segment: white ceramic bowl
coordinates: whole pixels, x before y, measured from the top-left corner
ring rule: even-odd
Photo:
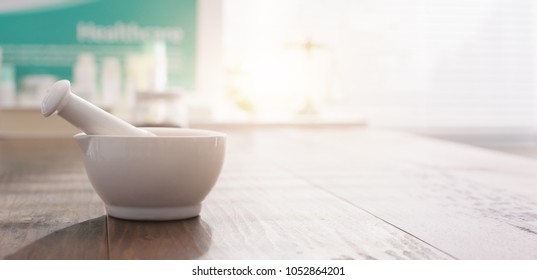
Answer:
[[[170,220],[190,218],[199,215],[202,201],[210,191],[218,179],[225,158],[226,135],[218,132],[203,130],[172,128],[143,128],[156,134],[159,137],[98,135],[77,134],[74,137],[84,154],[84,162],[89,179],[98,194],[104,202],[109,215],[119,218],[135,220]]]

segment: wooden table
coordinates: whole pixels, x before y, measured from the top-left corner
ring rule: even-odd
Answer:
[[[537,161],[463,145],[401,133],[355,128],[337,127],[333,128],[278,128],[230,129],[226,163],[219,182],[206,200],[200,217],[188,220],[167,222],[134,222],[107,217],[102,203],[87,179],[81,159],[81,153],[73,140],[68,138],[38,138],[2,137],[0,141],[0,258],[15,259],[455,259],[537,259]]]

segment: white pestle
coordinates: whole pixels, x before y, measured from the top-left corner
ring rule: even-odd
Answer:
[[[89,135],[97,135],[150,136],[156,136],[152,133],[138,128],[120,119],[83,99],[71,92],[70,82],[67,80],[60,80],[53,84],[49,90],[42,103],[41,109],[43,116],[48,117],[56,112],[63,118]]]

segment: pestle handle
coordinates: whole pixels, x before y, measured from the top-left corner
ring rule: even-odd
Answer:
[[[89,135],[109,135],[156,136],[152,133],[138,128],[120,119],[83,99],[71,92],[70,82],[67,80],[60,80],[53,84],[49,90],[47,95],[43,100],[41,108],[43,116],[48,117],[56,112],[63,118]]]

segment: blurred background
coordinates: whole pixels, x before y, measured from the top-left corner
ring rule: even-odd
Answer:
[[[402,130],[537,157],[537,103],[536,72],[537,4],[530,0],[244,0],[106,0],[24,0],[16,1],[0,0],[0,130],[4,133],[71,133],[72,128],[60,120],[42,120],[38,106],[49,85],[59,79],[70,79],[75,93],[137,125],[194,127],[208,125],[351,125]]]

